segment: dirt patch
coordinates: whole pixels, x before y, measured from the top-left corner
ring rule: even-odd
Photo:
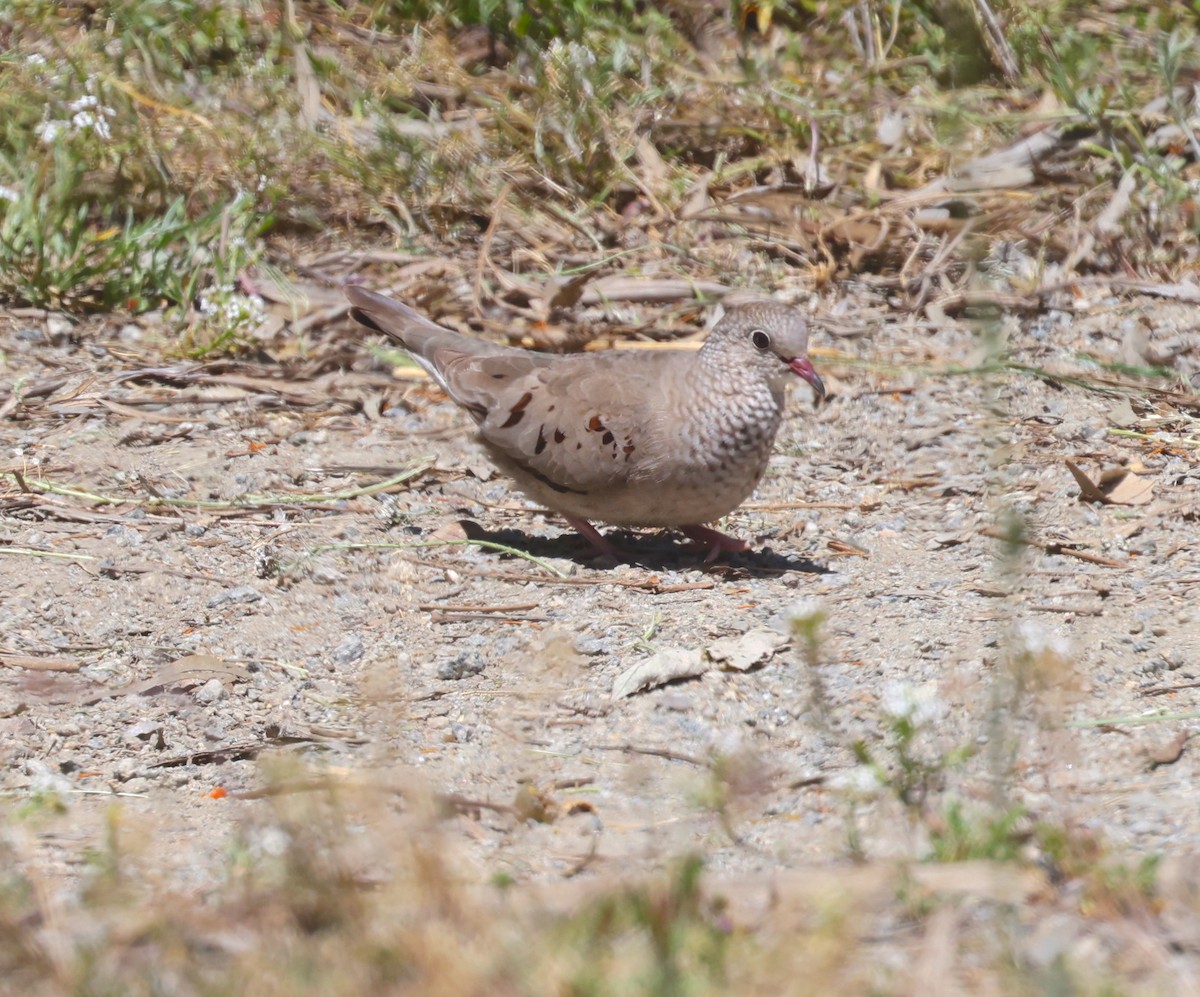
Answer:
[[[575,536],[510,492],[469,443],[468,420],[429,389],[387,381],[378,365],[359,364],[322,403],[294,405],[287,394],[312,385],[192,384],[130,364],[93,337],[54,347],[36,338],[9,353],[4,379],[12,398],[4,424],[0,712],[6,790],[57,793],[66,809],[24,842],[25,859],[52,877],[73,877],[116,802],[153,845],[153,863],[171,880],[198,886],[218,880],[240,826],[269,819],[263,758],[296,755],[314,769],[396,792],[396,803],[430,792],[453,814],[443,823],[468,880],[505,875],[524,882],[634,874],[659,868],[666,857],[698,850],[716,875],[842,866],[856,849],[870,858],[921,856],[930,834],[890,793],[861,784],[856,744],[894,774],[896,701],[932,705],[908,751],[932,763],[961,752],[922,792],[981,805],[1002,791],[1034,820],[1085,830],[1132,854],[1192,854],[1200,845],[1196,750],[1186,740],[1200,714],[1197,398],[1067,360],[1079,346],[1118,358],[1125,338],[1113,303],[1081,319],[1042,320],[1011,332],[1015,359],[1041,372],[954,373],[978,356],[980,338],[957,324],[926,331],[897,325],[834,341],[816,335],[814,360],[833,396],[820,410],[795,398],[761,491],[727,523],[728,532],[757,539],[756,550],[708,568],[671,535],[609,533],[637,563],[592,564]],[[712,664],[695,677],[614,699],[613,684],[631,666],[668,647],[695,652],[761,627],[784,634],[819,610],[826,618],[813,649],[797,638],[744,671]],[[1140,504],[1084,503],[1066,460],[1093,476],[1118,465],[1146,485]],[[1188,313],[1148,306],[1148,325],[1184,338],[1172,361],[1184,382],[1200,360]],[[536,561],[456,540],[464,535],[520,549]],[[1015,546],[1004,540],[1011,511],[1025,524]]]

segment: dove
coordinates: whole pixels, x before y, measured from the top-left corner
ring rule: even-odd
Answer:
[[[355,321],[392,339],[412,356],[475,422],[479,440],[493,463],[533,502],[558,513],[599,552],[621,561],[621,553],[596,530],[592,520],[620,527],[677,529],[707,551],[706,561],[748,549],[748,543],[705,525],[722,519],[752,494],[765,472],[784,411],[788,385],[799,377],[822,399],[826,389],[807,356],[808,327],[800,311],[769,299],[729,305],[698,351],[608,351],[565,355],[540,353],[489,342],[442,327],[401,302],[353,284],[344,287]]]

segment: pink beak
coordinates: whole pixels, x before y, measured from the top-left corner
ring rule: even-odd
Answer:
[[[806,356],[802,358],[794,358],[789,365],[792,371],[806,381],[814,390],[819,399],[825,399],[826,392],[824,384]]]

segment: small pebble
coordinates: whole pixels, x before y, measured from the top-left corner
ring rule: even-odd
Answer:
[[[105,537],[113,540],[122,547],[133,547],[141,545],[143,541],[143,536],[138,530],[118,524],[110,527],[105,533]]]
[[[208,608],[215,608],[228,604],[247,604],[262,600],[263,595],[251,586],[241,586],[228,589],[208,599]]]
[[[149,742],[157,734],[159,743],[162,743],[162,722],[154,720],[142,720],[128,727],[125,732],[126,739],[139,740]]]
[[[466,651],[439,666],[437,672],[438,679],[454,681],[483,672],[487,665],[482,656],[475,652]]]
[[[141,762],[138,758],[125,757],[117,760],[114,769],[114,775],[116,779],[123,783],[128,781],[140,773],[142,766]]]
[[[357,634],[350,634],[344,638],[334,650],[332,656],[335,663],[342,666],[348,665],[362,657],[364,652],[364,644],[361,636]]]
[[[315,583],[323,585],[331,585],[343,580],[345,576],[332,567],[325,565],[315,567],[311,574],[312,579]]]
[[[195,699],[202,704],[212,704],[224,698],[226,693],[223,683],[218,678],[212,678],[202,686],[195,693]]]

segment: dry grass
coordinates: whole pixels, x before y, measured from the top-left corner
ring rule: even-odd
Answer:
[[[1190,183],[1196,144],[1182,87],[1194,70],[1186,16],[1164,10],[1152,19],[1114,5],[1099,13],[1065,2],[1021,5],[1007,15],[1008,51],[1020,74],[1005,81],[993,46],[944,26],[919,4],[821,4],[811,13],[784,5],[749,6],[731,20],[721,4],[566,7],[535,30],[496,4],[487,29],[471,24],[473,5],[442,3],[405,8],[246,7],[193,0],[140,0],[93,9],[77,18],[38,4],[18,5],[6,14],[13,55],[1,67],[7,155],[0,162],[0,184],[16,197],[7,211],[0,293],[36,304],[181,310],[178,321],[201,290],[311,275],[334,282],[370,261],[343,248],[366,240],[446,262],[408,278],[416,292],[433,299],[444,285],[469,288],[476,309],[495,302],[537,318],[566,304],[545,281],[577,274],[683,275],[741,286],[794,286],[836,297],[852,278],[914,311],[940,298],[961,309],[954,292],[982,286],[1034,301],[1047,287],[1096,273],[1172,282],[1194,264],[1196,245]],[[145,230],[168,215],[183,208],[193,228],[169,227],[160,262],[144,260]],[[1043,140],[1035,168],[1019,155],[967,165],[1032,133]],[[251,281],[255,261],[273,265]]]
[[[976,992],[1040,992],[1057,979],[1083,993],[1112,992],[1086,959],[1089,944],[1120,945],[1105,971],[1118,970],[1121,990],[1163,992],[1176,982],[1168,952],[1152,926],[1155,909],[1149,873],[1127,870],[1080,833],[1044,832],[1045,868],[1024,859],[959,861],[949,865],[866,864],[799,868],[728,880],[705,874],[701,855],[681,856],[648,881],[611,875],[522,886],[499,878],[488,884],[463,862],[443,821],[473,822],[479,811],[468,802],[439,799],[419,788],[356,782],[276,763],[267,767],[269,809],[245,821],[235,841],[226,845],[224,880],[185,890],[163,872],[151,827],[138,824],[116,803],[74,886],[36,872],[21,844],[52,821],[53,798],[43,797],[10,818],[6,835],[0,968],[12,993],[361,993],[482,994],[609,993],[696,994],[789,992],[803,979],[803,992],[905,992],[922,985]],[[1093,925],[1062,963],[1031,965],[1018,938],[1057,912],[1083,912]],[[1065,891],[1053,885],[1060,876],[1082,888]]]

